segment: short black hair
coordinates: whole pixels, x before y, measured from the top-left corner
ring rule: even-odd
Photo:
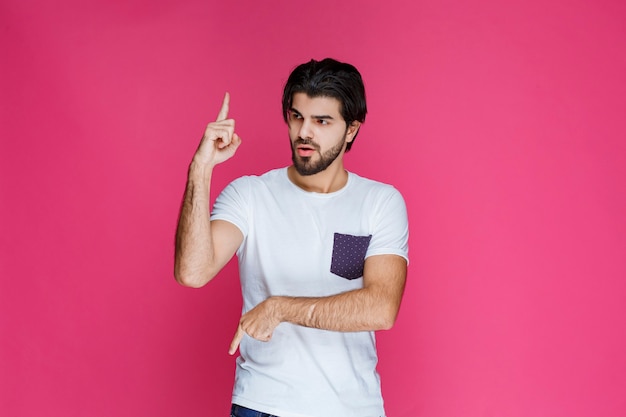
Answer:
[[[298,66],[293,70],[285,84],[282,101],[283,117],[286,123],[288,119],[287,112],[291,109],[294,93],[304,93],[311,97],[329,97],[337,99],[340,103],[340,112],[348,127],[355,121],[364,122],[367,111],[364,86],[361,75],[353,65],[340,62],[329,57],[320,61],[312,60]],[[346,151],[350,150],[354,140],[346,145]]]

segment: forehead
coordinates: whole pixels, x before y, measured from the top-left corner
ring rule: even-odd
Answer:
[[[299,112],[302,116],[320,116],[325,115],[330,116],[336,119],[342,119],[340,110],[341,106],[340,101],[332,97],[324,96],[311,97],[304,93],[300,92],[294,94],[291,107]]]

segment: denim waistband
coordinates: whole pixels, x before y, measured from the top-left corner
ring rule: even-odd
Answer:
[[[232,404],[231,411],[231,417],[279,417],[277,416],[243,407],[236,404]]]

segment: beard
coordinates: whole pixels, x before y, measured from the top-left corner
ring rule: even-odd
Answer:
[[[303,176],[308,176],[316,174],[323,171],[329,167],[337,158],[340,155],[345,143],[347,132],[346,133],[338,144],[321,154],[319,146],[311,141],[299,138],[295,142],[291,142],[292,154],[292,161],[297,172]],[[314,147],[317,152],[321,157],[317,160],[313,160],[313,156],[303,157],[296,154],[296,147],[299,145],[308,145]]]

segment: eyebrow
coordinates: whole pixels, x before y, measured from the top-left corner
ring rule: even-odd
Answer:
[[[334,120],[334,118],[332,116],[328,115],[313,115],[310,117],[315,119],[322,120]],[[296,109],[292,107],[288,110],[295,113],[296,113],[301,116],[303,114]]]

